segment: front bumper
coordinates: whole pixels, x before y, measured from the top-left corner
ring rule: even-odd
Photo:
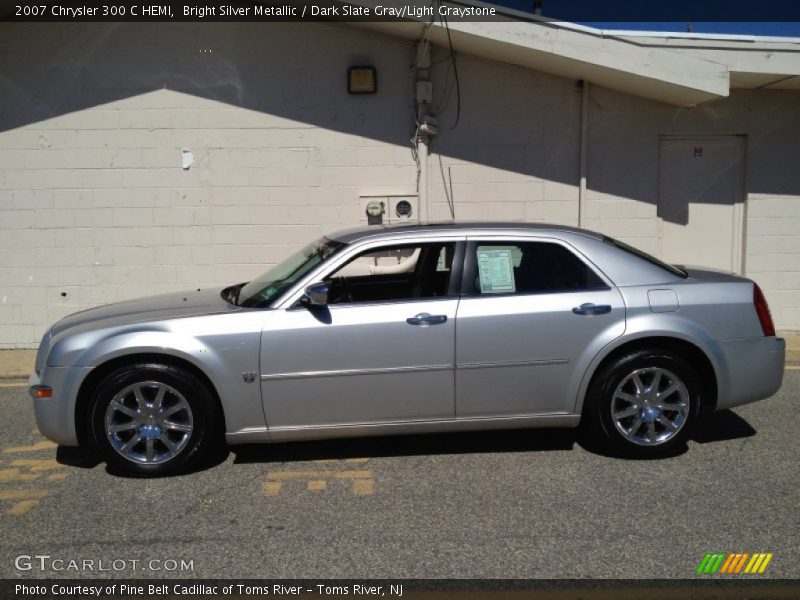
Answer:
[[[749,403],[770,397],[780,389],[784,373],[786,341],[781,337],[764,337],[741,340],[731,340],[719,343],[720,356],[718,358],[723,371],[718,379],[719,389],[717,409],[725,409]]]
[[[78,390],[83,380],[92,368],[60,367],[46,367],[40,371],[40,376],[33,372],[29,379],[29,386],[45,385],[53,389],[53,397],[37,398],[32,399],[38,428],[45,437],[61,445],[68,446],[75,446],[79,444],[76,429],[75,410]]]

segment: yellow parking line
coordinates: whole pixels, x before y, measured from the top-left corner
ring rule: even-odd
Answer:
[[[18,382],[0,382],[0,388],[27,388],[29,384],[25,381]]]
[[[46,490],[30,489],[19,489],[17,490],[0,490],[0,500],[21,500],[40,499],[45,497],[50,493]]]
[[[65,465],[60,464],[54,459],[16,459],[9,464],[13,467],[24,466],[34,472],[40,472],[44,471],[64,468]]]
[[[24,500],[14,504],[8,511],[8,514],[12,516],[21,516],[25,514],[33,508],[39,504],[39,500]]]
[[[17,453],[34,452],[42,450],[52,449],[57,447],[58,445],[48,440],[44,440],[31,445],[21,446],[4,449],[3,452],[8,453]]]
[[[0,470],[0,482],[23,482],[32,481],[38,479],[40,475],[37,473],[24,473],[16,468],[11,469],[4,469]]]
[[[268,473],[266,477],[269,480],[279,481],[293,479],[307,479],[311,480],[328,479],[371,479],[374,475],[372,471],[366,470],[353,470],[349,471],[280,471]]]
[[[280,482],[274,481],[268,481],[263,483],[262,488],[262,493],[267,496],[276,496],[280,493],[282,485]]]
[[[352,488],[352,493],[355,495],[372,495],[374,492],[374,479],[358,479],[353,481]]]
[[[794,366],[796,365],[791,365],[793,366],[787,366],[786,365],[785,370],[800,370],[800,365]]]
[[[351,458],[343,459],[343,462],[350,463],[365,463],[371,460],[367,457],[362,457],[358,458]],[[314,463],[321,464],[334,464],[342,462],[342,459],[318,459],[313,461]]]
[[[262,484],[262,493],[267,496],[276,496],[281,493],[283,482],[293,480],[306,480],[306,490],[311,491],[324,491],[328,489],[329,480],[352,480],[351,490],[353,494],[358,496],[373,495],[375,486],[373,471],[364,469],[358,470],[331,470],[296,470],[274,471],[266,473],[265,480]],[[313,460],[315,464],[348,463],[367,463],[369,458],[358,457],[360,458],[336,459],[325,459]]]

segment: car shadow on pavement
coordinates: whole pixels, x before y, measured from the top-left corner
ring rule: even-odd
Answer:
[[[84,451],[81,447],[76,447],[58,446],[56,450],[56,461],[62,465],[85,469],[92,469],[102,462],[101,458]]]
[[[387,457],[536,451],[571,450],[576,442],[575,430],[542,429],[538,430],[518,430],[427,434],[278,443],[274,444],[251,444],[232,446],[230,451],[235,455],[234,463],[266,463],[320,460]]]
[[[56,461],[60,464],[82,469],[93,469],[102,463],[103,459],[98,455],[87,452],[78,447],[72,447],[58,446],[56,450]],[[220,442],[214,446],[203,458],[188,469],[181,470],[176,473],[169,473],[165,475],[171,477],[188,475],[210,469],[226,461],[230,453],[229,448]],[[105,470],[109,475],[126,478],[151,478],[160,476],[146,475],[141,475],[124,472],[106,463]]]
[[[696,442],[701,444],[745,438],[755,435],[756,431],[747,421],[731,410],[722,410],[711,414],[699,427],[692,439]]]
[[[627,460],[653,460],[674,458],[687,452],[688,446],[684,445],[662,455],[652,457],[624,456],[612,453],[597,444],[591,435],[581,428],[573,429],[542,429],[448,433],[279,443],[275,444],[250,444],[231,447],[235,463],[265,463],[356,458],[485,453],[558,451],[571,451],[576,444],[588,452],[606,457]],[[700,444],[738,439],[755,435],[756,430],[745,420],[731,410],[723,410],[712,414],[705,419],[691,439]]]
[[[731,410],[721,410],[704,417],[690,439],[699,444],[727,441],[748,437],[755,435],[756,431],[748,422]],[[674,458],[687,452],[690,448],[686,444],[677,447],[668,452],[654,456],[631,455],[614,453],[599,445],[593,437],[587,434],[582,434],[578,436],[579,445],[586,451],[606,457],[627,460],[654,460]]]
[[[630,460],[668,459],[684,454],[689,448],[684,445],[667,454],[648,458],[622,456],[611,453],[597,444],[591,436],[581,428],[573,429],[532,429],[426,434],[289,442],[270,444],[248,444],[226,447],[219,443],[203,461],[176,475],[187,475],[212,468],[224,462],[233,454],[235,464],[297,462],[303,461],[411,456],[520,452],[571,451],[577,445],[587,452],[611,458]],[[731,410],[723,410],[706,417],[691,440],[699,444],[726,441],[754,436],[757,431],[745,420]],[[59,446],[56,452],[57,463],[78,468],[93,469],[103,461],[99,458],[84,452],[80,448]],[[117,470],[106,466],[106,470],[110,475],[122,477],[138,477]]]

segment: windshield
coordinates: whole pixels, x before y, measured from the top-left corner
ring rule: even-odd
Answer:
[[[676,266],[668,264],[636,248],[618,240],[605,236],[603,237],[604,241],[651,263],[659,267],[668,271],[674,275],[684,278],[689,277],[686,271]]]
[[[275,266],[259,277],[243,286],[238,296],[237,304],[244,307],[264,307],[294,284],[302,277],[315,267],[339,250],[345,244],[323,238],[312,243]]]

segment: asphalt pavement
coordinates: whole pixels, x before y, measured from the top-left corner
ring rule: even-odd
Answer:
[[[0,390],[0,577],[363,578],[659,578],[726,577],[694,574],[706,552],[773,553],[765,573],[737,577],[800,578],[800,494],[798,454],[800,370],[788,370],[780,393],[768,400],[716,414],[706,429],[679,455],[659,460],[625,460],[599,454],[572,431],[518,431],[237,447],[201,471],[158,480],[122,477],[68,449],[55,447],[38,434],[25,387],[8,382]]]

